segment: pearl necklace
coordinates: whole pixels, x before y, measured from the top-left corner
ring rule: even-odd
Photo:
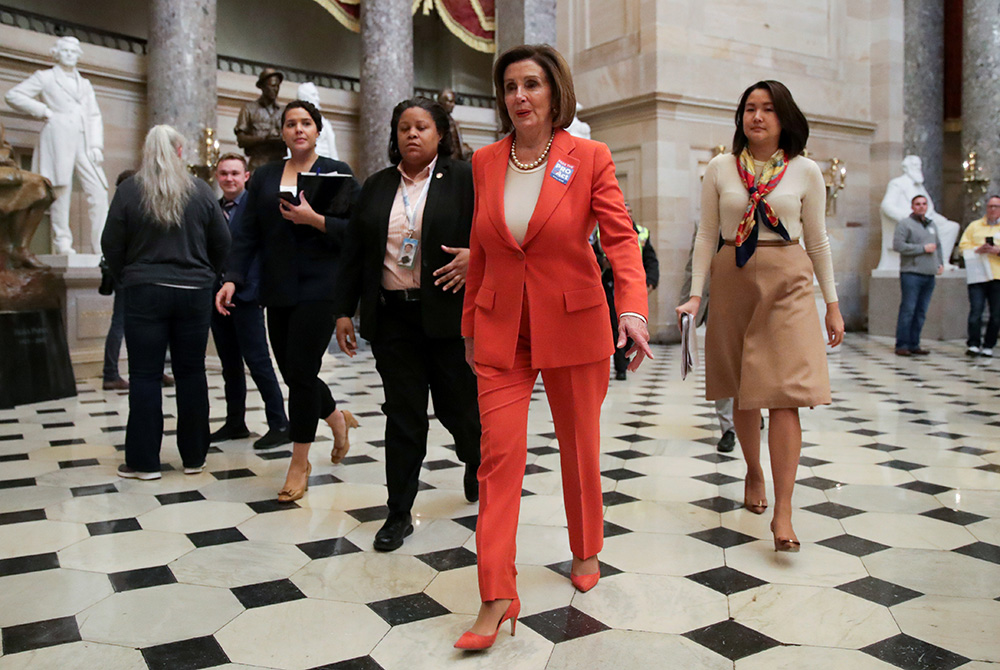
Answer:
[[[516,155],[516,137],[512,138],[512,143],[510,157],[515,167],[523,171],[531,170],[543,164],[547,159],[554,137],[554,130],[549,139],[544,151],[538,159],[530,163],[523,163],[519,161]]]

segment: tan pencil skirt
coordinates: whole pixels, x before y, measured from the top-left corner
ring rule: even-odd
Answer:
[[[706,365],[706,398],[710,400],[733,397],[739,409],[810,407],[831,403],[830,386],[825,347],[814,299],[812,263],[806,253],[797,243],[783,246],[760,245],[743,268],[736,268],[735,247],[727,243],[714,257],[711,267],[711,289],[705,349]]]

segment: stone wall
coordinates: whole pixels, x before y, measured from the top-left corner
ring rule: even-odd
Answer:
[[[699,212],[701,176],[717,145],[731,146],[736,103],[745,87],[760,79],[776,79],[786,83],[810,121],[809,155],[825,170],[834,156],[847,163],[847,188],[838,196],[836,214],[827,218],[841,307],[850,329],[865,327],[869,272],[878,262],[881,235],[877,208],[887,181],[897,173],[902,147],[902,0],[777,0],[743,3],[726,0],[582,0],[559,3],[559,46],[573,68],[578,98],[585,108],[581,118],[591,124],[594,138],[610,144],[623,188],[641,223],[649,228],[661,263],[661,286],[651,297],[651,330],[658,340],[678,338],[673,309],[680,302],[684,273]]]

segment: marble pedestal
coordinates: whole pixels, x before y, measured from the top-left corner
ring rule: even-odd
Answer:
[[[965,270],[956,270],[937,277],[921,338],[927,340],[946,340],[965,339],[968,310],[968,301]],[[898,272],[873,270],[870,278],[868,314],[869,319],[868,333],[874,335],[894,337],[900,301],[900,284]]]
[[[66,338],[75,375],[78,379],[100,376],[103,368],[104,344],[110,324],[114,300],[113,296],[104,296],[97,293],[101,282],[101,272],[98,266],[99,256],[91,254],[78,254],[71,256],[45,255],[38,258],[52,267],[53,271],[62,276],[66,289],[63,317],[66,328]],[[122,354],[126,353],[123,345]]]

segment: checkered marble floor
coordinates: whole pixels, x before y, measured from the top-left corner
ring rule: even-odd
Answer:
[[[555,437],[540,383],[532,407],[517,556],[523,619],[513,640],[504,628],[493,650],[469,655],[451,648],[478,608],[473,531],[477,509],[462,498],[462,472],[445,431],[434,421],[416,509],[416,531],[396,553],[376,554],[370,544],[385,514],[381,390],[369,354],[354,361],[331,357],[323,372],[338,399],[362,421],[344,465],[329,465],[329,434],[313,448],[311,490],[297,505],[274,502],[288,461],[288,449],[254,454],[249,439],[224,443],[210,454],[206,473],[184,476],[168,429],[162,455],[171,468],[156,482],[117,479],[127,411],[127,394],[102,392],[96,379],[79,383],[79,397],[0,411],[0,668],[309,668],[437,670],[444,667],[538,669],[598,668],[935,670],[1000,668],[1000,409],[996,362],[966,359],[959,343],[936,343],[926,359],[897,359],[889,341],[851,333],[842,351],[831,357],[834,405],[802,413],[804,446],[795,497],[800,554],[775,554],[768,530],[769,518],[741,510],[743,459],[714,452],[718,434],[711,403],[703,401],[701,377],[680,382],[678,347],[657,347],[657,359],[624,382],[613,382],[603,413],[603,465],[606,511],[603,579],[591,593],[577,594],[565,577],[570,556],[562,507]],[[213,426],[219,426],[224,408],[219,373],[212,373]],[[259,432],[265,427],[259,398],[251,392],[248,424]],[[173,389],[166,389],[165,411],[174,413]]]

